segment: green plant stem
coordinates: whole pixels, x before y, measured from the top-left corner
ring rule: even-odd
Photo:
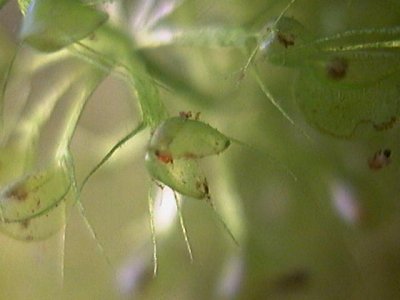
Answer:
[[[148,74],[145,67],[137,55],[129,37],[123,34],[108,25],[100,28],[95,32],[96,39],[86,39],[75,44],[70,49],[76,54],[82,57],[102,69],[111,70],[115,71],[122,76],[133,89],[141,108],[143,122],[148,126],[153,129],[163,120],[168,117],[166,109],[159,97],[158,90],[154,81]]]
[[[113,155],[116,150],[117,150],[125,143],[141,131],[146,127],[144,123],[142,121],[138,126],[125,136],[112,147],[103,158],[89,173],[82,182],[82,183],[79,190],[82,191],[84,187],[93,174]]]
[[[63,128],[56,151],[55,155],[56,159],[60,159],[68,155],[69,150],[69,146],[76,128],[81,115],[86,104],[88,99],[94,91],[98,85],[103,79],[106,74],[102,71],[92,69],[94,68],[89,68],[87,72],[84,72],[85,76],[81,76],[86,80],[81,80],[74,85],[74,88],[78,88],[78,94],[71,96],[75,98],[75,99],[65,117],[65,125],[64,123]]]

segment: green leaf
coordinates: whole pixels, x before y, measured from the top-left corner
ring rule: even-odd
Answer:
[[[7,223],[30,220],[32,218],[46,213],[58,205],[66,196],[71,186],[70,177],[67,169],[62,163],[58,163],[45,170],[23,176],[7,185],[0,190],[0,221]]]
[[[332,79],[330,83],[321,81],[321,76],[322,70],[317,71],[314,69],[304,69],[299,75],[294,87],[296,99],[300,108],[309,122],[314,126],[327,133],[341,137],[351,137],[358,125],[364,123],[370,123],[377,129],[385,129],[391,127],[398,118],[400,114],[400,101],[399,72],[394,76],[375,81],[371,80],[370,84],[354,86],[346,83],[356,79],[347,78],[343,80],[345,83],[341,84]],[[360,70],[365,69],[366,66],[361,65]],[[352,69],[352,62],[350,62],[349,69]],[[372,68],[370,71],[364,70],[367,72],[374,72]],[[349,77],[352,72],[349,71]]]
[[[398,27],[393,28],[371,29],[356,31],[350,31],[330,37],[318,40],[314,43],[320,50],[319,55],[312,60],[308,60],[308,65],[300,67],[301,71],[294,87],[296,99],[301,109],[310,123],[323,131],[336,136],[350,137],[360,123],[370,123],[377,129],[383,129],[390,128],[400,115],[400,87],[398,83],[400,72],[400,52],[395,46],[400,37],[400,31]]]
[[[316,46],[311,43],[315,39],[300,22],[292,18],[286,17],[282,17],[277,24],[268,25],[260,34],[260,54],[268,59],[273,64],[293,67],[297,67],[305,63],[305,58],[314,57],[318,54],[318,50]]]
[[[188,119],[184,117],[172,117],[162,122],[155,130],[152,136],[148,147],[149,151],[162,155],[168,155],[173,159],[181,159],[179,158],[194,159],[220,153],[225,150],[230,144],[230,140],[224,135],[214,128],[207,124],[197,120]]]
[[[310,35],[300,23],[293,19],[285,17],[277,24],[277,28],[265,42],[265,48],[264,52],[270,62],[299,69],[300,73],[294,85],[295,97],[307,120],[314,126],[327,133],[341,137],[348,137],[352,135],[360,123],[370,123],[377,129],[385,129],[391,127],[398,118],[400,113],[400,88],[398,82],[400,71],[400,27],[356,30],[351,30],[331,36],[318,39]]]
[[[183,195],[199,199],[209,197],[207,180],[200,169],[196,160],[179,159],[175,160],[171,163],[166,163],[161,160],[152,152],[148,151],[145,158],[146,166],[147,170],[154,180],[166,185],[175,191]]]
[[[230,140],[214,128],[203,122],[182,117],[173,117],[164,121],[155,129],[150,140],[146,157],[146,166],[148,171],[153,178],[161,183],[166,185],[183,195],[201,199],[209,197],[208,185],[205,177],[199,167],[197,159],[207,156],[217,154],[225,150],[230,144]]]
[[[34,241],[47,239],[61,229],[65,224],[67,215],[69,210],[75,202],[75,198],[73,194],[72,196],[70,191],[63,200],[54,207],[46,212],[35,217],[24,219],[26,220],[7,223],[0,223],[0,231],[5,234],[15,239],[27,241]]]
[[[42,51],[50,52],[59,50],[89,35],[106,21],[108,17],[105,13],[96,10],[82,3],[78,0],[32,0],[28,10],[24,19],[20,35],[22,39],[34,47]]]

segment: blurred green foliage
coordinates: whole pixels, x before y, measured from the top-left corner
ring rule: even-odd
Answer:
[[[333,1],[297,0],[287,7],[289,1],[202,0],[116,1],[85,1],[84,11],[96,16],[109,15],[105,25],[83,18],[69,18],[68,9],[54,21],[48,14],[31,19],[34,25],[23,28],[23,44],[16,29],[30,19],[23,18],[16,1],[0,2],[0,81],[2,88],[2,150],[0,154],[0,177],[4,191],[11,180],[20,177],[27,165],[34,170],[45,168],[57,149],[69,122],[69,110],[77,98],[89,99],[81,115],[72,117],[73,139],[65,142],[74,159],[73,175],[79,185],[110,149],[118,150],[93,174],[79,198],[86,210],[73,209],[70,214],[59,214],[64,226],[59,233],[43,241],[22,241],[0,235],[0,299],[286,299],[396,299],[400,297],[399,282],[400,275],[399,160],[399,70],[400,12],[396,1],[350,0]],[[169,209],[173,197],[166,192],[161,202],[145,166],[144,158],[152,131],[169,115],[177,115],[182,111],[201,112],[200,119],[243,144],[234,143],[220,155],[202,159],[200,166],[207,176],[212,201],[239,242],[239,248],[235,245],[206,201],[185,198],[182,208],[195,260],[191,264],[174,212]],[[147,201],[149,188],[155,199],[154,211],[158,249],[158,275],[152,279],[152,248]],[[390,149],[391,155],[380,170],[368,167],[379,149]],[[50,41],[58,46],[43,50],[55,53],[42,53],[34,47]],[[55,27],[50,32],[42,29],[55,24],[71,24],[72,32]],[[3,214],[4,198],[0,197],[1,221],[5,222]],[[47,5],[52,2],[36,0],[31,3]],[[280,24],[275,19],[287,8]],[[34,31],[36,42],[30,43],[29,36]],[[97,87],[98,78],[108,77]]]

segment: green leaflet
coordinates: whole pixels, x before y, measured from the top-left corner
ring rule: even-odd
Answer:
[[[230,144],[230,140],[214,128],[203,122],[183,117],[173,117],[164,121],[156,128],[151,137],[146,155],[146,167],[152,177],[159,182],[168,186],[177,192],[183,195],[199,199],[208,198],[209,194],[207,181],[199,167],[197,159],[207,156],[218,154],[226,149]]]
[[[84,4],[78,0],[32,0],[24,18],[20,35],[22,40],[27,42],[32,46],[42,51],[48,52],[57,51],[89,35],[106,21],[108,17],[105,13],[96,10]]]
[[[183,195],[199,199],[202,199],[208,197],[208,185],[205,177],[202,173],[196,160],[177,159],[172,162],[174,163],[166,163],[162,161],[152,152],[148,151],[145,158],[146,166],[147,169],[152,178],[169,187],[179,193]]]
[[[307,120],[313,125],[323,131],[337,136],[346,137],[350,137],[359,124],[364,123],[370,123],[377,129],[386,129],[391,127],[397,119],[400,113],[399,90],[398,77],[390,78],[382,80],[363,86],[349,88],[345,85],[335,84],[322,84],[320,80],[312,70],[302,70],[294,86],[296,99]]]
[[[66,223],[66,218],[68,211],[76,201],[76,195],[73,195],[70,189],[68,193],[60,202],[56,202],[55,206],[36,216],[25,220],[8,223],[0,222],[0,231],[5,234],[15,239],[27,241],[32,241],[43,240],[50,237],[62,228]]]
[[[75,203],[76,198],[70,195],[70,185],[67,172],[61,164],[52,166],[49,170],[26,175],[23,175],[29,167],[34,150],[34,145],[28,142],[26,146],[22,143],[10,144],[0,149],[0,164],[2,167],[0,171],[0,184],[2,188],[0,191],[0,231],[5,234],[13,238],[27,241],[44,239],[49,237],[57,231],[64,225],[66,208]],[[64,196],[68,191],[68,196]]]
[[[298,68],[300,72],[294,86],[295,99],[306,118],[312,125],[325,132],[340,137],[350,137],[360,123],[371,123],[377,130],[391,128],[400,115],[400,88],[398,81],[400,74],[400,27],[357,30],[352,30],[332,36],[318,39],[308,34],[301,24],[293,19],[283,17],[277,27],[277,31],[272,34],[270,39],[264,42],[264,52],[268,60],[275,64]]]
[[[213,127],[196,119],[191,119],[191,112],[179,114],[182,116],[169,118],[160,123],[151,136],[145,158],[146,167],[153,180],[169,187],[177,193],[186,196],[198,199],[206,199],[216,213],[216,211],[211,201],[207,180],[201,169],[199,168],[198,159],[206,156],[218,154],[226,149],[230,144],[230,140]],[[157,271],[157,251],[156,249],[153,206],[151,197],[149,197],[149,208],[151,219],[151,228],[153,245],[154,275]],[[193,259],[191,248],[187,235],[178,199],[175,193],[175,198],[181,225],[190,258]],[[223,220],[217,213],[218,218],[233,240],[237,243],[235,238]]]
[[[188,119],[183,117],[173,117],[164,121],[157,127],[152,135],[148,148],[150,152],[159,153],[171,156],[174,159],[179,159],[183,158],[190,159],[200,158],[222,152],[230,145],[230,140],[224,135],[214,128],[207,124],[197,120]]]
[[[25,221],[35,217],[46,213],[58,205],[64,199],[71,187],[70,176],[66,167],[60,163],[56,163],[47,169],[26,175],[14,181],[3,187],[0,191],[0,221],[5,223]]]
[[[318,51],[317,47],[311,44],[314,38],[311,34],[307,32],[303,25],[293,18],[286,17],[282,17],[277,24],[272,25],[267,25],[264,30],[260,34],[260,47],[261,55],[265,56],[271,63],[291,67],[297,67],[305,63],[305,59],[317,56],[318,55]]]

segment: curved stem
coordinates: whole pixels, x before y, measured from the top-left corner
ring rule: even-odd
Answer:
[[[102,80],[106,74],[104,72],[92,69],[94,68],[88,68],[90,69],[83,73],[86,76],[82,76],[86,80],[81,80],[74,85],[75,90],[71,91],[74,92],[71,96],[74,101],[70,109],[66,114],[64,127],[62,131],[56,151],[55,159],[59,159],[63,157],[67,154],[69,147],[71,141],[79,120],[85,106],[89,97],[91,96],[95,89]]]
[[[138,126],[125,136],[112,147],[106,154],[102,159],[89,173],[84,179],[79,189],[81,192],[88,181],[92,176],[102,165],[108,161],[108,160],[114,153],[117,150],[124,144],[133,137],[145,128],[146,126],[144,122],[140,122]]]

